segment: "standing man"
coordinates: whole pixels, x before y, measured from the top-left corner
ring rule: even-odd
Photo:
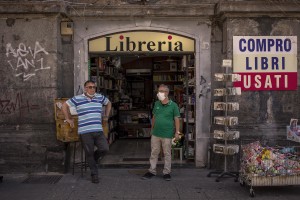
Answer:
[[[69,111],[69,107],[74,107],[78,114],[78,133],[80,137],[85,153],[91,173],[92,183],[99,183],[97,163],[98,159],[107,153],[109,149],[108,143],[103,133],[102,119],[104,123],[107,123],[111,108],[111,103],[108,98],[100,94],[96,93],[96,89],[95,82],[91,81],[86,81],[84,85],[84,94],[75,96],[68,100],[63,104],[62,110],[64,114],[66,121],[71,125],[69,126],[74,127],[74,122],[71,116]],[[106,106],[105,112],[102,117],[103,106]],[[97,149],[94,153],[94,145],[97,145]]]
[[[171,158],[172,138],[174,135],[174,121],[175,123],[175,138],[179,140],[180,128],[180,124],[179,120],[180,114],[179,109],[177,104],[168,98],[169,90],[168,86],[161,84],[158,89],[157,98],[158,96],[159,101],[156,101],[153,110],[153,114],[151,132],[152,133],[151,140],[151,150],[150,163],[150,167],[148,171],[142,178],[143,180],[149,179],[156,175],[156,168],[159,154],[162,146],[164,155],[164,163],[163,176],[164,180],[168,181],[172,180],[170,175],[171,171]]]

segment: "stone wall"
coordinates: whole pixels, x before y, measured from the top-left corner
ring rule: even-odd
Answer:
[[[197,166],[207,166],[207,147],[214,141],[210,139],[210,133],[214,128],[210,122],[215,113],[210,110],[211,94],[208,89],[212,74],[220,71],[221,61],[225,58],[232,58],[232,35],[297,35],[300,39],[299,5],[293,1],[275,1],[267,3],[263,1],[200,1],[191,0],[145,1],[116,0],[108,1],[80,0],[76,1],[69,0],[57,2],[29,1],[0,1],[0,33],[1,37],[0,60],[0,173],[15,172],[27,172],[44,171],[48,165],[48,171],[64,171],[63,165],[65,145],[57,142],[55,135],[55,128],[53,99],[60,97],[70,97],[77,92],[88,72],[82,68],[86,66],[87,57],[84,51],[87,39],[106,33],[132,29],[136,30],[140,28],[161,30],[187,34],[196,38],[197,42],[196,62],[198,66],[197,72],[197,114],[199,121],[197,121]],[[242,139],[240,143],[256,140],[261,140],[265,144],[286,143],[285,136],[285,127],[292,117],[299,119],[300,107],[299,89],[295,91],[281,91],[245,92],[235,100],[240,101],[240,110],[237,114],[240,124],[238,128],[241,132]],[[60,22],[63,20],[73,21],[76,32],[73,36],[60,36]],[[223,159],[213,154],[211,161],[213,168],[222,168]],[[207,80],[205,92],[203,86],[199,86],[201,75]],[[235,168],[238,158],[234,157],[229,163],[230,168]],[[211,89],[218,87],[212,82]],[[99,24],[105,26],[104,30]],[[300,79],[298,74],[298,85]]]
[[[68,43],[65,39],[60,37],[60,15],[20,15],[10,15],[2,16],[0,20],[1,47],[0,54],[0,121],[0,173],[21,171],[25,172],[40,171],[44,169],[46,163],[45,156],[47,150],[48,156],[49,171],[62,171],[62,167],[63,155],[62,151],[63,145],[58,143],[56,139],[56,133],[54,119],[54,108],[53,103],[55,98],[60,97],[67,97],[73,95],[73,45],[71,39]],[[60,153],[54,150],[56,146]]]
[[[291,8],[292,4],[265,4],[252,2],[244,3],[244,7],[241,3],[234,4],[237,6],[232,6],[225,2],[224,4],[220,3],[218,8],[215,28],[213,32],[214,36],[212,42],[214,49],[212,52],[216,57],[212,61],[212,73],[222,71],[221,67],[221,60],[227,58],[232,59],[232,54],[233,36],[297,36],[298,40],[298,90],[294,91],[252,91],[242,92],[242,96],[232,97],[229,100],[239,102],[240,106],[240,110],[232,115],[239,117],[239,126],[235,127],[240,131],[241,139],[235,144],[244,144],[258,140],[264,145],[272,146],[279,145],[295,146],[300,144],[286,140],[286,127],[289,123],[291,118],[300,118],[300,108],[299,71],[300,67],[299,52],[299,43],[300,33],[299,12],[289,12],[296,8]],[[224,157],[211,153],[211,168],[223,168],[222,162]],[[237,155],[229,158],[228,165],[231,170],[237,170],[239,160],[239,156]],[[253,13],[251,8],[264,14]],[[211,88],[217,88],[219,84],[215,83]],[[212,111],[213,115],[220,114],[216,111]],[[279,9],[275,11],[273,6],[278,6]],[[274,11],[266,13],[261,10]],[[213,138],[210,145],[216,142]],[[218,126],[212,125],[212,130]],[[299,5],[293,5],[296,7],[299,9]]]

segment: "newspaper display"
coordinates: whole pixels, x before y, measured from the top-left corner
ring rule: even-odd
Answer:
[[[217,88],[219,89],[214,89],[214,96],[225,96],[226,94],[226,89],[224,88]]]
[[[214,110],[226,110],[226,106],[227,108],[226,103],[222,102],[214,102]]]
[[[239,110],[239,103],[237,102],[228,102],[227,105],[227,110],[230,111],[235,111]]]
[[[238,139],[240,135],[239,131],[227,131],[227,132],[220,130],[214,130],[214,131],[213,135],[215,139],[230,140],[234,140]]]
[[[214,80],[217,81],[222,81],[226,82],[224,81],[236,82],[241,81],[241,75],[237,74],[229,74],[219,73],[215,73],[214,76]]]
[[[214,96],[224,96],[228,95],[230,96],[237,95],[241,95],[241,88],[239,87],[228,87],[227,89],[225,88],[220,88],[214,89]]]
[[[227,102],[229,103],[221,102],[214,102],[214,110],[219,110],[224,111],[226,110],[231,111],[235,111],[239,110],[239,103],[235,102]]]
[[[237,145],[232,144],[228,145],[222,144],[214,144],[213,147],[214,154],[215,153],[227,155],[233,155],[239,152],[239,146]]]
[[[223,116],[215,116],[214,119],[214,123],[218,125],[222,125],[233,126],[238,125],[238,117],[230,116],[225,117]]]

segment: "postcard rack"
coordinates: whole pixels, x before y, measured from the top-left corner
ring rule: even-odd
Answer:
[[[214,174],[217,174],[216,182],[219,182],[221,178],[225,176],[234,177],[234,181],[238,181],[238,172],[231,172],[227,170],[227,156],[231,156],[237,154],[239,151],[239,145],[233,144],[228,141],[238,140],[240,136],[239,131],[231,129],[238,124],[238,117],[229,115],[227,113],[239,110],[239,102],[229,102],[229,96],[241,95],[241,88],[235,87],[229,84],[236,81],[240,81],[240,75],[236,74],[229,74],[228,72],[232,65],[232,60],[223,60],[222,67],[225,71],[225,73],[216,73],[214,77],[215,81],[223,82],[224,88],[220,88],[214,89],[214,96],[218,98],[223,97],[223,101],[215,101],[213,104],[213,109],[216,111],[221,111],[223,116],[214,116],[214,121],[212,122],[216,125],[217,129],[213,131],[212,135],[216,143],[212,147],[214,153],[224,155],[224,169],[210,172],[207,176],[210,177]]]

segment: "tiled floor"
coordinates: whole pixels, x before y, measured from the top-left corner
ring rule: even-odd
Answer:
[[[108,165],[149,165],[149,159],[151,151],[150,140],[151,139],[120,139],[116,141],[110,146],[110,150],[108,154],[101,160],[101,165],[107,166]],[[180,161],[179,159],[175,159],[171,162],[174,163],[185,163],[185,161]],[[162,164],[161,158],[158,163],[158,164]]]

